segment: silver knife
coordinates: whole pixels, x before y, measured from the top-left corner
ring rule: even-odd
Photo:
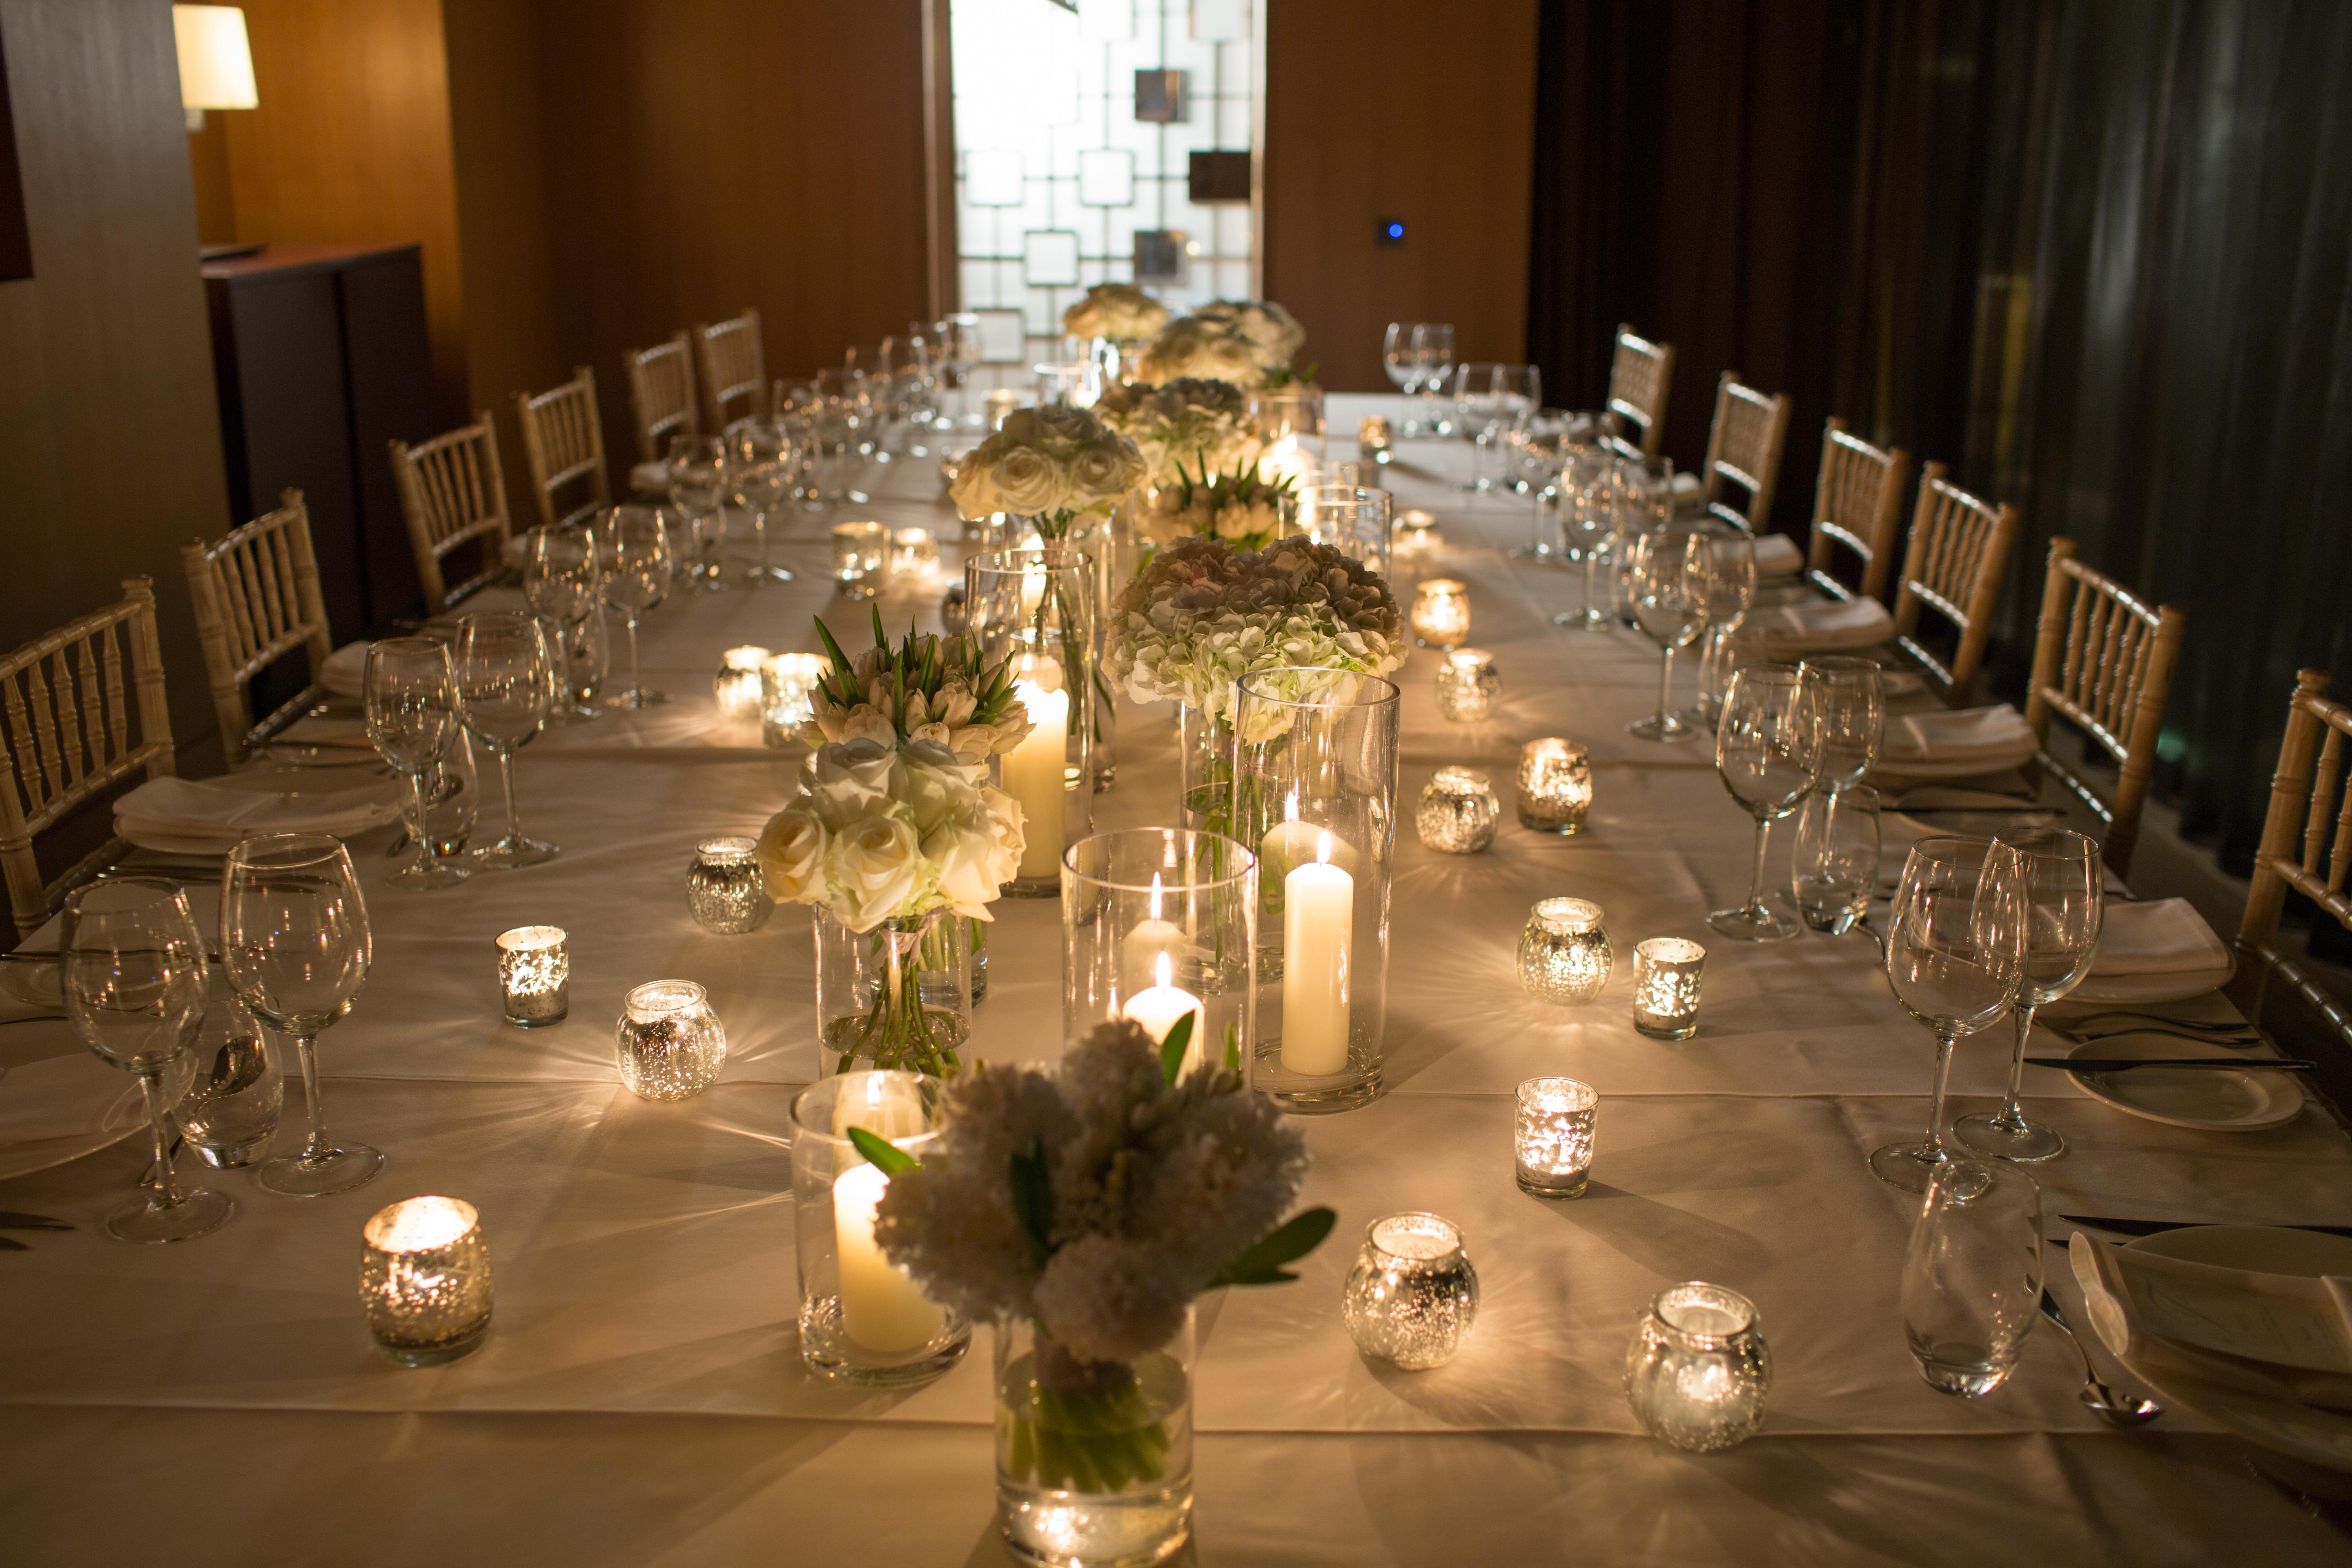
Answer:
[[[2178,1222],[2109,1216],[2062,1215],[2062,1218],[2073,1224],[2137,1237],[2151,1236],[2182,1228],[2197,1228],[2221,1223],[2242,1224],[2254,1222]],[[2352,1238],[2352,1226],[2309,1224],[2284,1224],[2270,1227],[2301,1230]]]

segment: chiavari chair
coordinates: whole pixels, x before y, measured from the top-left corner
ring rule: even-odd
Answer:
[[[1792,400],[1786,394],[1768,395],[1740,383],[1736,372],[1725,372],[1720,378],[1702,477],[1702,496],[1708,512],[1747,532],[1769,527]],[[1745,506],[1734,507],[1725,500],[1725,481],[1736,482],[1746,493]]]
[[[1838,600],[1882,599],[1894,561],[1894,544],[1901,499],[1909,473],[1909,455],[1900,448],[1880,448],[1848,433],[1842,420],[1833,416],[1827,420],[1811,529],[1807,577],[1819,589]],[[1861,558],[1859,583],[1849,586],[1832,571],[1833,545]]]
[[[1672,344],[1655,343],[1636,334],[1629,324],[1621,324],[1615,336],[1611,377],[1603,416],[1604,444],[1622,457],[1635,460],[1657,458],[1663,439],[1664,416],[1670,390],[1675,352]],[[1638,440],[1626,440],[1624,431],[1629,424],[1638,431]]]
[[[395,439],[388,446],[429,616],[436,616],[490,583],[503,568],[500,552],[511,531],[494,430],[488,411],[481,411],[473,424],[413,446]],[[446,583],[443,562],[471,542],[478,552],[474,574],[453,586]]]
[[[767,418],[770,405],[760,312],[748,305],[739,318],[693,327],[692,335],[702,393],[705,428],[722,433],[736,417]],[[739,400],[745,405],[740,414],[732,411]]]
[[[531,484],[542,524],[554,528],[602,510],[612,503],[593,368],[581,365],[571,382],[539,395],[515,395]],[[583,477],[586,481],[585,498],[577,505],[559,511],[558,492]]]
[[[2298,966],[2279,952],[2274,942],[2286,891],[2298,891],[2347,930],[2352,930],[2352,897],[2347,894],[2347,872],[2352,872],[2352,793],[2343,790],[2347,736],[2352,736],[2352,708],[2323,698],[2328,677],[2318,669],[2300,670],[2273,785],[2272,797],[2236,944],[2239,963],[2226,993],[2246,1019],[2259,1024],[2267,981],[2273,971],[2289,983],[2347,1040],[2352,1040],[2352,1016]]]
[[[664,461],[672,435],[699,435],[701,428],[688,335],[682,331],[668,341],[649,349],[626,351],[624,359],[628,379],[632,414],[643,463]]]
[[[125,847],[113,838],[53,880],[42,879],[35,846],[37,837],[100,794],[143,772],[147,779],[173,773],[175,766],[152,584],[144,577],[124,582],[125,598],[0,658],[0,741],[8,768],[0,788],[0,865],[19,936],[30,934],[47,921],[64,892]]]
[[[332,646],[302,492],[289,488],[282,493],[280,506],[213,542],[191,542],[182,551],[201,647],[226,757],[233,763],[309,710],[324,695],[317,680]],[[297,648],[307,655],[309,677],[305,689],[256,724],[248,682]]]
[[[1929,682],[1948,703],[1965,700],[1981,667],[1992,613],[2018,524],[2016,508],[2005,503],[1997,508],[1944,480],[1941,463],[1925,465],[1893,616],[1896,647],[1919,665]],[[1955,627],[1958,646],[1948,664],[1938,658],[1918,640],[1922,610],[1932,609]]]

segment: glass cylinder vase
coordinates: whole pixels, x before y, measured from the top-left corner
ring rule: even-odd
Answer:
[[[990,662],[1005,661],[1034,728],[1013,751],[992,760],[1003,788],[1022,805],[1024,816],[1024,845],[1014,878],[1003,887],[1008,897],[1057,897],[1062,850],[1091,831],[1095,786],[1091,755],[1097,675],[1094,563],[1084,552],[1049,546],[978,554],[965,563],[969,626]]]
[[[1184,825],[1194,831],[1228,833],[1231,827],[1231,802],[1234,744],[1232,723],[1190,703],[1180,701],[1177,707],[1179,741],[1180,799]]]
[[[1097,834],[1070,847],[1063,863],[1064,1035],[1076,1039],[1102,1022],[1133,1018],[1160,1041],[1181,1017],[1193,1019],[1182,1070],[1188,1075],[1199,1064],[1246,1063],[1255,1047],[1257,859],[1238,843],[1221,835],[1168,828],[1139,828]]]
[[[1387,489],[1348,484],[1304,483],[1283,505],[1286,531],[1299,532],[1359,562],[1384,579],[1391,575],[1392,500]]]
[[[1399,688],[1385,679],[1335,668],[1285,668],[1250,674],[1240,681],[1236,715],[1233,835],[1259,856],[1259,981],[1270,988],[1271,1018],[1262,1016],[1249,1078],[1293,1111],[1337,1111],[1366,1103],[1381,1091],[1384,1052],[1385,982],[1398,760]]]
[[[855,931],[829,909],[820,905],[814,912],[820,1077],[866,1069],[898,1069],[950,1078],[961,1068],[961,1054],[971,1025],[971,943],[962,921],[946,909],[885,921],[866,932]]]
[[[1194,1317],[1188,1306],[1180,1328],[1162,1347],[1129,1361],[1091,1362],[1080,1359],[1028,1321],[1015,1320],[994,1328],[994,1394],[999,1530],[1016,1559],[1057,1567],[1158,1563],[1178,1553],[1191,1534]]]
[[[939,1079],[907,1072],[864,1070],[824,1079],[797,1093],[792,1103],[794,1135],[792,1148],[801,1356],[811,1373],[828,1379],[884,1386],[903,1386],[934,1379],[961,1360],[969,1342],[970,1326],[927,1298],[908,1275],[883,1255],[875,1239],[875,1215],[890,1179],[858,1152],[847,1133],[862,1126],[918,1159],[936,1150]]]

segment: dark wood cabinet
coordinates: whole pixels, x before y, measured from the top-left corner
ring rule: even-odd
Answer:
[[[388,439],[425,439],[446,424],[433,392],[418,247],[271,245],[254,254],[204,265],[232,516],[241,521],[270,509],[286,487],[301,489],[309,505],[325,605],[337,640],[382,632],[394,617],[422,614],[423,600],[386,454]]]

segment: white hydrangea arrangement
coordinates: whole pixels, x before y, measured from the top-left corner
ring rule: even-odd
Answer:
[[[1287,372],[1307,336],[1303,325],[1280,304],[1269,300],[1249,301],[1218,300],[1192,310],[1191,320],[1223,322],[1249,342],[1261,370],[1267,373]]]
[[[1132,381],[1157,386],[1180,378],[1216,379],[1247,390],[1263,385],[1268,374],[1260,347],[1233,322],[1195,314],[1171,321],[1145,346],[1128,373]]]
[[[1107,389],[1094,409],[1105,424],[1133,440],[1145,460],[1147,482],[1159,487],[1176,483],[1181,466],[1202,473],[1221,473],[1256,460],[1264,445],[1245,392],[1229,381],[1181,376],[1156,386],[1122,383]]]
[[[1269,481],[1254,458],[1238,464],[1231,472],[1188,473],[1180,463],[1174,483],[1158,486],[1137,513],[1137,528],[1154,546],[1165,546],[1187,536],[1213,537],[1241,550],[1263,550],[1273,542],[1282,529],[1281,504],[1296,485],[1296,475],[1286,474]]]
[[[1380,676],[1402,664],[1406,653],[1401,613],[1383,578],[1331,547],[1294,535],[1258,552],[1241,550],[1214,538],[1186,538],[1168,547],[1120,594],[1112,609],[1104,668],[1112,682],[1139,702],[1178,700],[1220,724],[1231,724],[1236,701],[1235,682],[1251,672],[1288,667]]]
[[[961,518],[970,521],[1006,512],[1033,518],[1043,540],[1064,538],[1077,517],[1108,514],[1143,479],[1146,466],[1134,442],[1104,424],[1090,410],[1057,405],[1014,410],[1000,427],[963,458],[950,492]]]
[[[1062,311],[1061,323],[1066,333],[1083,338],[1100,338],[1124,343],[1149,339],[1169,321],[1171,313],[1165,306],[1134,285],[1113,282],[1091,287],[1083,298]]]

